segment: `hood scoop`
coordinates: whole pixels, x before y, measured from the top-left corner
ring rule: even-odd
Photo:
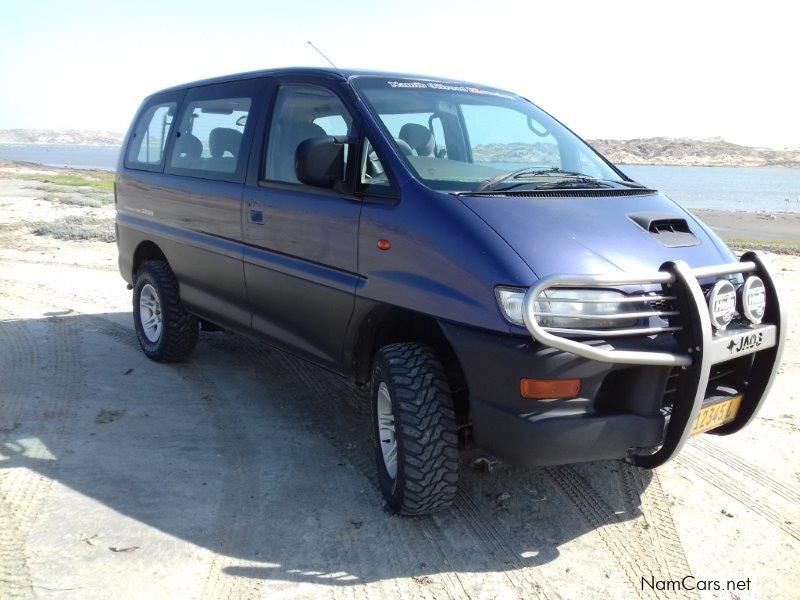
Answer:
[[[686,247],[699,245],[700,241],[691,230],[686,219],[678,215],[670,214],[633,213],[626,215],[629,219],[651,235],[663,245],[667,247]]]

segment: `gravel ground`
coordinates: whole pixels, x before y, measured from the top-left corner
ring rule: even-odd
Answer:
[[[404,519],[385,514],[374,480],[367,417],[348,408],[349,385],[324,372],[243,337],[205,332],[192,359],[178,366],[150,363],[138,349],[130,314],[130,294],[116,271],[115,245],[99,241],[71,241],[33,234],[33,224],[74,216],[99,221],[113,218],[113,206],[48,201],[44,194],[78,198],[76,189],[37,190],[30,181],[0,180],[0,598],[296,598],[301,597],[542,598],[796,598],[800,583],[797,567],[800,545],[800,330],[792,324],[783,369],[764,410],[752,427],[732,437],[696,437],[678,459],[655,471],[642,471],[614,461],[534,470],[495,465],[490,471],[470,467],[479,454],[465,453],[460,493],[453,509],[430,518]],[[722,591],[654,591],[645,583],[686,577],[721,581]],[[800,257],[779,256],[780,277],[791,308],[800,300]],[[749,580],[749,590],[725,591],[727,580]]]

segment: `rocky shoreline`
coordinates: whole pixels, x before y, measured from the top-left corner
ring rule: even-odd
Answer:
[[[120,146],[124,137],[123,133],[104,131],[27,129],[12,129],[8,130],[0,130],[0,144],[50,144],[96,146]]]

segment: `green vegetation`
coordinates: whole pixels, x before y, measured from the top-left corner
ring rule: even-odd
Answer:
[[[734,251],[742,251],[755,250],[771,252],[775,254],[800,255],[800,242],[795,241],[773,240],[763,240],[739,238],[725,239],[726,244]]]
[[[111,172],[94,171],[87,175],[67,174],[41,174],[19,173],[4,173],[0,176],[7,179],[20,179],[62,186],[72,186],[87,187],[101,191],[108,192],[112,192],[114,183],[115,173]]]
[[[79,216],[68,216],[51,222],[41,222],[33,225],[32,232],[36,235],[47,236],[62,240],[83,241],[115,242],[114,221],[110,219],[96,219]]]
[[[93,173],[91,178],[77,175],[70,175],[68,174],[33,176],[32,177],[41,182],[64,186],[76,186],[87,187],[103,191],[109,192],[113,191],[114,173]]]

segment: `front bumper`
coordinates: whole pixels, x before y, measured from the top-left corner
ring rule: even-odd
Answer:
[[[737,432],[755,417],[775,379],[785,339],[785,317],[769,265],[756,253],[746,253],[738,263],[692,270],[683,262],[667,263],[657,273],[617,276],[557,276],[544,279],[528,291],[524,304],[525,321],[532,338],[498,336],[445,324],[443,328],[461,362],[469,387],[473,438],[478,445],[509,462],[528,465],[544,465],[626,457],[641,467],[655,467],[667,461],[685,445],[704,403],[713,402],[735,374],[736,391],[744,396],[734,421],[712,430],[716,435]],[[608,287],[660,283],[663,293],[675,297],[681,324],[665,334],[583,339],[551,333],[536,323],[534,300],[549,287]],[[765,284],[768,307],[761,324],[714,333],[700,282],[738,273],[759,275]],[[518,385],[521,377],[540,379],[581,378],[581,398],[546,403],[520,398]]]
[[[662,416],[650,417],[633,414],[610,414],[602,415],[565,411],[550,411],[542,413],[512,413],[491,403],[478,401],[472,404],[473,434],[479,446],[513,464],[532,466],[547,466],[626,457],[632,448],[652,447],[661,440],[664,428],[664,420]]]
[[[653,447],[661,443],[666,420],[661,410],[661,400],[671,372],[670,368],[645,366],[634,369],[584,358],[544,346],[529,337],[501,335],[443,322],[442,327],[457,355],[466,378],[469,392],[471,439],[477,446],[510,463],[529,466],[555,465],[603,459],[626,458],[632,448]],[[520,396],[519,382],[522,377],[534,379],[581,379],[581,389],[579,398],[550,402],[525,399]],[[648,347],[655,351],[677,351],[677,346],[671,337],[648,341]]]

